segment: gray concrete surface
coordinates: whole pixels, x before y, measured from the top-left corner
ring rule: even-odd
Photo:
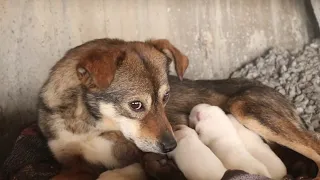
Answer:
[[[190,57],[190,66],[185,77],[194,78],[225,78],[234,70],[255,57],[260,55],[271,47],[278,46],[290,49],[300,47],[314,37],[315,33],[314,27],[305,1],[297,0],[244,0],[240,1],[220,0],[141,0],[134,1],[124,0],[32,0],[0,0],[0,38],[1,42],[0,55],[0,122],[0,144],[7,144],[7,148],[1,148],[0,154],[6,154],[14,137],[18,131],[17,128],[24,124],[35,120],[35,109],[38,90],[48,74],[50,68],[64,53],[68,49],[91,39],[107,37],[116,37],[128,40],[144,40],[148,38],[167,38]]]

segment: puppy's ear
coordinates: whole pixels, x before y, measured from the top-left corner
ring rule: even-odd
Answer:
[[[174,61],[175,65],[175,69],[178,76],[179,76],[180,80],[182,80],[186,69],[187,69],[189,62],[188,57],[183,54],[174,46],[167,40],[165,39],[160,39],[156,40],[152,40],[146,41],[151,44],[157,49],[165,54],[170,60],[171,61],[169,62]]]
[[[109,49],[102,49],[94,50],[89,52],[81,58],[79,63],[77,66],[77,73],[78,77],[82,84],[90,90],[95,90],[107,88],[111,83],[114,77],[117,68],[121,63],[125,57],[126,53],[120,49],[113,48]]]
[[[196,114],[196,120],[199,121],[200,121],[201,117],[201,113],[198,111]]]

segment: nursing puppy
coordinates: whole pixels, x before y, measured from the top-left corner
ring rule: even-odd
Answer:
[[[251,155],[246,149],[232,124],[224,112],[220,108],[215,106],[211,106],[207,104],[199,104],[193,108],[190,114],[190,126],[195,128],[195,129],[199,135],[200,140],[211,149],[212,152],[220,159],[224,166],[228,169],[237,169],[245,171],[252,174],[257,174],[266,176],[270,178],[270,174],[265,166]]]
[[[130,165],[123,168],[111,170],[105,172],[101,174],[97,180],[147,180],[147,177],[145,173],[140,164],[141,163],[137,163]]]
[[[272,179],[282,179],[287,173],[286,167],[279,157],[275,154],[267,144],[263,142],[263,140],[255,133],[249,130],[242,125],[230,114],[228,116],[233,125],[237,131],[238,134],[244,145],[249,153],[255,158],[264,164],[267,168],[270,174]]]
[[[220,180],[223,176],[226,171],[226,169],[218,158],[212,153],[210,149],[203,144],[198,137],[197,133],[192,129],[184,125],[177,126],[178,130],[174,132],[176,139],[178,143],[177,147],[172,152],[168,153],[169,157],[173,158],[179,168],[183,173],[187,179],[192,180]]]

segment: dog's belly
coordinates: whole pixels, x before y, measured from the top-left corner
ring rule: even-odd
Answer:
[[[98,165],[102,165],[108,168],[112,168],[119,167],[120,163],[117,160],[113,154],[113,148],[114,142],[99,136],[95,133],[79,134],[74,134],[68,131],[64,131],[59,133],[59,138],[49,141],[48,144],[53,153],[58,160],[59,161],[65,163],[75,158],[79,157],[84,158],[87,162]]]

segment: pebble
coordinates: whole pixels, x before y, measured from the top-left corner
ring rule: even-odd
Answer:
[[[295,102],[301,102],[304,98],[304,94],[302,94],[300,95],[295,97]]]

